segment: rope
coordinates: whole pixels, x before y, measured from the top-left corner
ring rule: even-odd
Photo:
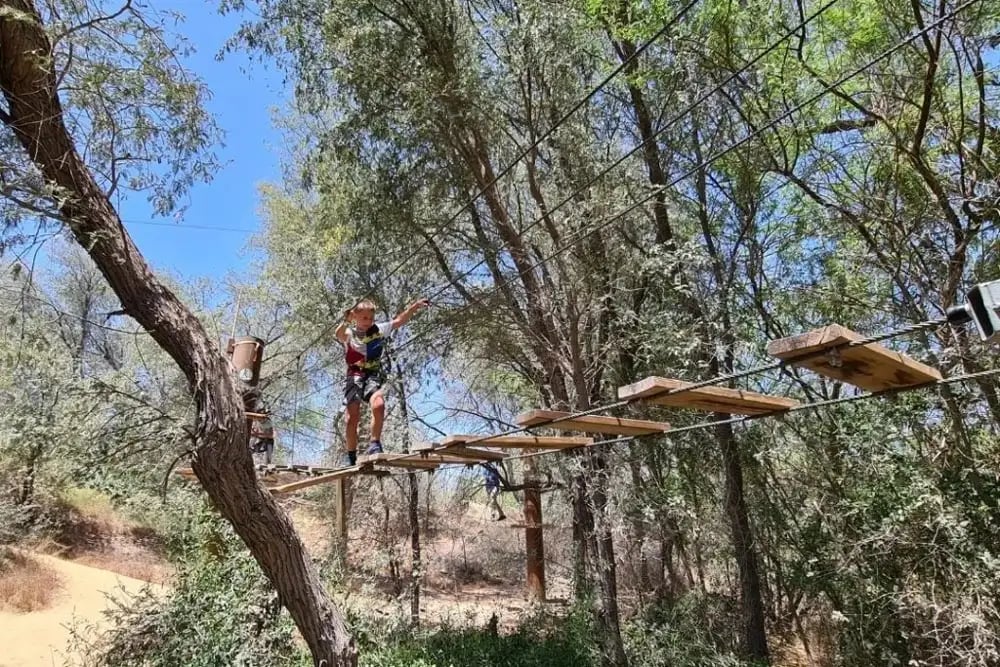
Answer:
[[[653,133],[651,137],[638,144],[590,179],[583,185],[546,212],[531,222],[518,234],[518,238],[523,238],[526,233],[540,224],[548,217],[561,209],[633,155],[646,147],[650,140],[655,139],[672,127],[708,99],[744,73],[766,56],[775,50],[789,38],[798,34],[813,21],[835,4],[838,0],[830,0],[797,25],[790,29],[744,65],[708,91],[702,94]],[[536,269],[567,250],[578,242],[609,225],[693,173],[699,168],[707,166],[770,127],[776,121],[751,133],[747,138],[703,162],[698,166],[665,186],[654,188],[651,194],[621,212],[614,214],[593,230],[562,246],[553,253],[508,279],[500,282],[488,291],[487,294],[495,292],[512,280]],[[411,344],[431,333],[429,328],[396,347],[397,352],[401,351]],[[452,281],[458,281],[468,276],[484,264],[486,260],[481,260],[468,269],[458,274]],[[327,334],[332,327],[328,325],[320,334],[309,342],[303,350],[303,354]],[[443,288],[436,291],[428,298],[432,300],[452,286],[446,283]],[[453,221],[465,209],[466,205],[450,218],[449,222]],[[333,382],[306,395],[307,397],[336,383]],[[472,303],[453,311],[452,315],[471,307]],[[368,292],[369,295],[385,282],[386,278]],[[655,40],[651,40],[633,55],[644,50]],[[477,197],[494,185],[495,181],[486,187]],[[286,363],[276,373],[283,371],[290,364]],[[810,101],[789,112],[793,112],[811,102]],[[508,172],[515,162],[501,173]],[[425,241],[420,247],[424,248],[429,241]],[[878,62],[873,60],[868,66]],[[785,116],[781,116],[778,121],[783,120]]]
[[[657,33],[618,66],[585,96],[575,104],[546,131],[529,146],[521,151],[507,166],[502,169],[468,201],[456,209],[443,226],[443,228],[455,221],[467,209],[514,169],[523,159],[534,151],[572,116],[641,55],[655,42],[663,36],[692,9],[698,0],[691,0],[660,28]],[[361,297],[352,307],[372,296],[426,247],[435,236],[431,235],[420,244]],[[334,327],[326,326],[321,333],[309,342],[303,350],[302,354],[308,351]],[[532,224],[529,229],[539,223],[540,219]],[[577,194],[590,185],[588,182]],[[518,235],[524,236],[525,230]],[[830,4],[838,0],[830,0]]]
[[[301,380],[301,355],[296,357],[297,363],[297,369],[293,407],[293,412],[292,417],[293,421],[292,436],[290,450],[290,459],[294,464],[295,456],[295,448],[297,433],[298,404],[299,396],[299,387]]]
[[[765,131],[773,128],[786,119],[822,98],[834,89],[890,56],[922,35],[951,19],[961,11],[981,0],[967,0],[952,11],[908,36],[863,65],[831,83],[824,84],[819,92],[753,131],[743,138],[705,160],[664,185],[653,188],[649,194],[625,209],[608,217],[594,228],[575,237],[538,262],[517,273],[490,289],[486,294],[495,292],[512,281],[538,268],[590,236],[602,230],[663,192],[757,137]],[[430,331],[427,330],[398,347],[402,349]],[[830,6],[831,2],[809,17],[807,23]],[[801,26],[783,36],[779,43],[792,34],[797,34]],[[468,304],[456,310],[459,312],[475,304]],[[744,71],[745,67],[727,80],[728,81]],[[472,269],[482,265],[482,261]]]
[[[533,452],[505,457],[504,461],[532,458],[557,453],[607,445],[622,444],[658,436],[671,436],[728,424],[738,424],[800,412],[820,409],[850,403],[858,402],[908,392],[975,380],[1000,375],[1000,368],[976,372],[904,387],[895,387],[873,392],[801,404],[787,409],[774,410],[752,415],[748,415],[718,420],[711,420],[687,426],[674,428],[657,433],[623,437],[598,441],[588,444],[554,450]]]
[[[573,420],[625,406],[636,402],[647,401],[651,398],[673,396],[690,392],[706,387],[715,386],[781,368],[813,358],[827,356],[831,351],[865,346],[889,339],[941,326],[947,323],[947,317],[941,317],[902,327],[825,349],[736,372],[721,375],[673,389],[665,390],[640,398],[624,399],[585,410],[573,412],[560,417],[544,420],[527,427],[521,427],[497,434],[484,435],[463,442],[461,446],[466,447],[486,442],[499,436],[515,435],[529,430]],[[448,447],[439,444],[429,452],[446,451]]]
[[[524,453],[505,457],[502,462],[527,459],[602,446],[608,446],[631,443],[655,437],[667,437],[728,424],[737,424],[764,419],[783,416],[794,413],[814,410],[873,399],[913,391],[977,380],[1000,375],[1000,368],[965,374],[905,387],[896,387],[873,392],[801,404],[787,409],[782,409],[756,414],[702,422],[688,426],[672,428],[662,432],[600,440],[588,444],[565,448]],[[417,473],[428,472],[432,473],[449,469],[467,468],[477,464],[474,462],[470,464],[460,463],[447,463],[431,469],[408,470],[388,473],[382,476],[399,477]],[[408,454],[399,458],[405,459]],[[316,467],[316,471],[324,470]]]
[[[798,105],[789,109],[763,126],[756,129],[743,138],[715,154],[666,184],[653,189],[653,193],[600,223],[597,227],[579,235],[530,267],[493,287],[490,291],[494,292],[514,278],[543,264],[642,205],[650,199],[738,148],[824,96],[834,89],[890,56],[922,35],[939,26],[979,0],[967,0],[952,11],[925,25],[866,63],[831,83],[823,85],[822,89]],[[694,383],[685,387],[665,392],[660,395],[668,395],[687,392],[760,373],[781,368],[791,361],[783,360],[771,364]],[[938,326],[946,322],[947,318],[938,318],[850,343],[844,347],[853,347],[870,344],[896,336]],[[626,405],[632,401],[617,402],[574,413],[558,419],[540,423],[527,428],[534,428],[593,414]],[[807,18],[801,25],[786,33],[764,53],[768,52],[790,36],[797,33],[806,23],[813,20],[832,5],[837,0],[832,0]],[[498,434],[474,439],[463,444],[469,445],[488,440]],[[419,334],[396,348],[400,351],[420,338]],[[508,435],[526,432],[527,427],[499,434]],[[763,55],[760,55],[728,80],[732,79]],[[324,388],[306,394],[311,395]],[[798,357],[799,361],[807,357]],[[568,198],[559,204],[566,203]]]

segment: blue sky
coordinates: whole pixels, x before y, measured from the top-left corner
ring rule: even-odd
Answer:
[[[251,234],[205,229],[218,228],[259,229],[257,187],[263,181],[277,181],[280,177],[280,133],[272,127],[272,113],[289,99],[279,71],[271,65],[251,60],[243,53],[228,54],[220,61],[215,58],[225,42],[239,28],[240,16],[219,15],[216,1],[186,0],[166,0],[156,3],[156,10],[181,12],[187,20],[174,29],[187,38],[197,51],[184,64],[203,80],[211,92],[208,108],[225,134],[224,145],[216,151],[223,166],[211,183],[195,185],[189,196],[186,210],[180,220],[155,218],[143,196],[134,195],[121,204],[119,212],[137,245],[157,271],[165,271],[188,278],[200,277],[221,278],[231,272],[243,273],[249,266],[252,257],[247,247]]]

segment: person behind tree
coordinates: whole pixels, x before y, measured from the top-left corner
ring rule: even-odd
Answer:
[[[503,521],[506,517],[498,501],[501,488],[501,479],[499,473],[494,464],[490,463],[481,464],[484,471],[485,488],[490,504],[491,518],[496,521]]]
[[[258,455],[261,463],[266,464],[271,464],[273,459],[274,445],[274,427],[269,414],[265,413],[265,416],[259,420],[254,420],[251,425],[251,436],[250,447],[252,452]]]
[[[363,300],[345,313],[345,320],[336,328],[335,335],[344,346],[347,369],[344,397],[346,409],[346,465],[352,466],[357,464],[357,445],[361,401],[368,402],[371,412],[370,444],[365,454],[383,453],[381,435],[384,418],[384,402],[382,387],[386,377],[387,368],[383,358],[386,343],[393,331],[408,322],[415,313],[430,304],[427,299],[418,299],[389,322],[374,323],[376,304],[369,300]]]

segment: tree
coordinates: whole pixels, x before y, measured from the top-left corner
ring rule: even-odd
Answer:
[[[241,399],[225,359],[188,308],[154,275],[127,234],[109,198],[109,190],[101,187],[76,147],[66,122],[59,91],[60,40],[49,38],[41,12],[30,0],[4,0],[0,5],[0,85],[7,105],[0,118],[24,151],[23,158],[35,168],[25,175],[38,181],[36,196],[46,192],[47,213],[63,221],[76,241],[87,250],[128,314],[141,324],[178,365],[187,378],[197,411],[193,438],[193,468],[212,501],[245,542],[277,590],[307,642],[317,663],[347,665],[356,663],[355,647],[339,612],[323,590],[317,574],[291,524],[269,493],[257,482],[246,445],[247,428]],[[111,189],[117,186],[116,164],[127,156],[115,154],[109,158]],[[75,27],[81,30],[115,16],[95,17]],[[136,10],[128,3],[120,11],[137,18]]]

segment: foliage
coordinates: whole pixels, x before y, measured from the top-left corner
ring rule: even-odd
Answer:
[[[692,590],[677,601],[652,606],[640,617],[632,620],[625,626],[625,642],[631,659],[636,664],[653,667],[665,666],[688,667],[736,667],[746,664],[738,658],[740,652],[732,629],[739,626],[739,611],[735,600]]]
[[[195,182],[208,180],[218,166],[213,151],[221,133],[205,107],[209,93],[202,82],[180,63],[192,46],[171,28],[180,16],[129,3],[116,3],[103,0],[46,0],[37,4],[53,44],[52,57],[58,77],[59,91],[66,110],[65,122],[97,175],[100,185],[110,197],[133,192],[145,195],[156,212],[166,214],[184,207],[183,196]],[[63,195],[46,186],[6,124],[0,138],[0,155],[9,175],[0,204],[5,220],[0,232],[16,233],[16,224],[38,222],[45,226],[45,216],[59,218],[55,210]],[[20,239],[31,238],[22,232]]]
[[[93,655],[93,665],[264,665],[288,665],[305,664],[293,640],[293,627],[259,568],[229,528],[212,512],[204,506],[193,515],[183,538],[183,556],[174,586],[165,594],[148,590],[117,605],[108,612],[114,627],[93,646],[77,646]],[[78,630],[79,641],[83,644],[82,634]]]
[[[358,628],[362,657],[358,664],[367,667],[449,667],[456,664],[465,667],[532,667],[542,665],[557,667],[582,667],[595,664],[590,645],[588,623],[583,615],[572,615],[564,620],[541,617],[527,619],[511,634],[496,634],[483,629],[436,628],[431,632],[393,637],[388,637],[362,622],[355,621],[354,626]]]

